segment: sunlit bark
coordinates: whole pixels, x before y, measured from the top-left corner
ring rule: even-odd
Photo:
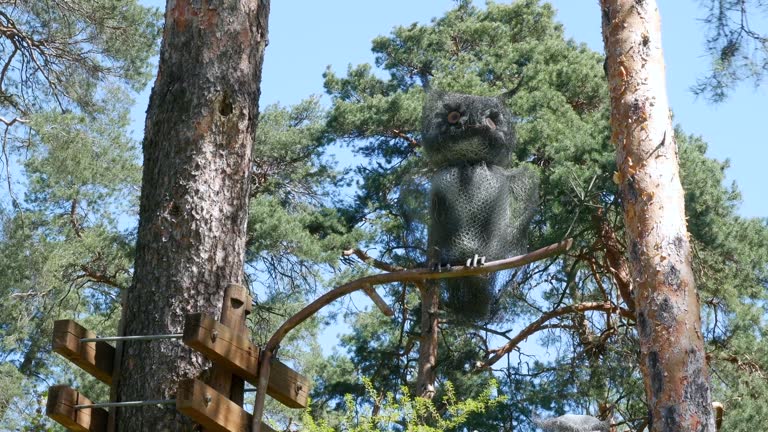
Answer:
[[[601,0],[603,34],[607,59],[606,63],[611,97],[612,140],[616,146],[618,171],[613,176],[619,186],[628,238],[630,273],[633,281],[642,370],[649,409],[649,424],[652,432],[715,432],[710,403],[710,389],[702,335],[699,302],[691,266],[691,247],[686,225],[683,191],[679,177],[678,154],[667,100],[659,14],[655,0]]]

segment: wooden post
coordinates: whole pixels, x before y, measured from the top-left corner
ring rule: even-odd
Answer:
[[[262,426],[263,422],[261,420],[263,417],[265,401],[265,393],[264,389],[267,388],[270,378],[272,358],[273,353],[271,348],[267,347],[261,352],[259,365],[257,387],[257,391],[254,403],[254,407],[251,426],[252,428],[252,432],[263,432]]]
[[[246,319],[252,310],[252,300],[246,287],[238,284],[230,284],[226,288],[219,322],[233,330],[237,334],[247,335]],[[209,383],[211,387],[223,395],[228,396],[230,400],[240,406],[243,406],[244,394],[244,380],[236,375],[233,375],[232,371],[215,363],[212,370],[212,375]]]

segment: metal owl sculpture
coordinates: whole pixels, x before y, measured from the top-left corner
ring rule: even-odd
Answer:
[[[429,258],[432,265],[439,267],[454,265],[482,265],[486,260],[491,261],[523,253],[528,249],[526,232],[538,203],[538,178],[533,169],[524,164],[511,168],[516,140],[512,116],[501,99],[440,92],[430,92],[424,105],[422,137],[424,152],[432,170],[429,234]],[[495,275],[443,279],[445,296],[444,305],[458,315],[470,320],[479,320],[488,317],[495,293]]]

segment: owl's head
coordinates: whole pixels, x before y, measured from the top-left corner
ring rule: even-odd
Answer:
[[[427,95],[423,113],[422,142],[426,156],[433,166],[441,166],[483,162],[494,165],[506,166],[510,161],[515,144],[515,137],[511,113],[500,98],[485,97],[434,91]]]

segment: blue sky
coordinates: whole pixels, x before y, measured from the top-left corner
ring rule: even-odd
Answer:
[[[416,22],[427,23],[433,17],[440,16],[455,4],[450,0],[394,0],[384,1],[362,0],[272,0],[270,20],[270,44],[266,52],[263,75],[261,107],[278,102],[285,105],[293,104],[312,94],[322,94],[322,74],[327,64],[343,75],[348,64],[373,63],[369,42],[376,36],[389,33],[394,26]],[[725,103],[714,105],[694,96],[689,89],[706,70],[709,60],[704,53],[704,25],[700,20],[706,15],[698,0],[661,0],[660,4],[669,100],[677,121],[687,132],[702,136],[710,145],[708,155],[721,160],[730,159],[731,167],[728,171],[728,182],[736,181],[744,197],[739,213],[747,217],[768,217],[768,169],[764,166],[768,158],[768,85],[757,89],[748,83],[737,88]],[[599,52],[603,51],[600,24],[600,13],[597,0],[552,0],[567,36]],[[148,97],[148,89],[139,98],[134,109],[134,130],[141,136]],[[164,0],[145,0],[144,3],[164,8]]]

